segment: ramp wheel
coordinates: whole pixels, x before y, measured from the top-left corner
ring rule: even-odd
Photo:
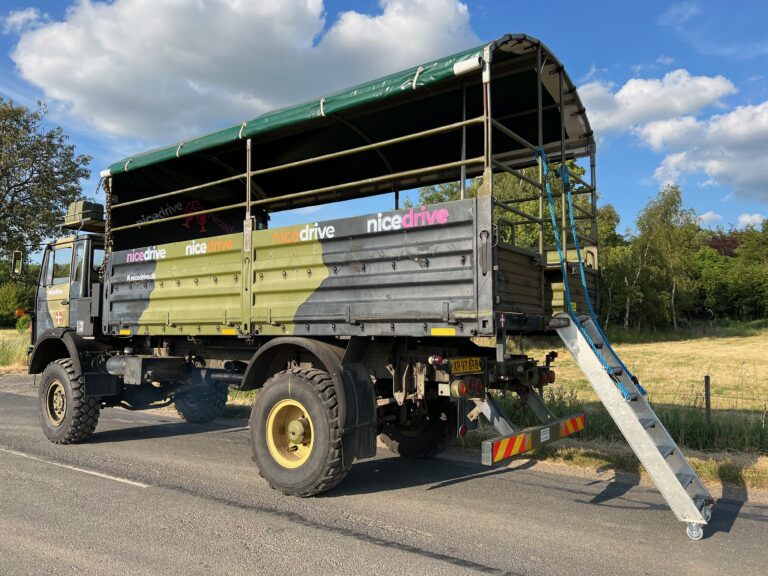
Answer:
[[[703,528],[701,524],[690,522],[687,526],[687,534],[690,539],[696,541],[702,539],[703,535]]]
[[[250,420],[250,428],[254,459],[261,474],[271,487],[287,495],[312,496],[329,490],[343,480],[351,466],[344,466],[342,455],[342,443],[337,400],[333,380],[329,374],[321,370],[293,368],[276,374],[267,381],[254,402]]]

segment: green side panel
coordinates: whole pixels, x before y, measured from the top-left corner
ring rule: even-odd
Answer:
[[[328,267],[324,264],[322,245],[320,241],[296,242],[306,224],[275,229],[253,232],[254,261],[253,306],[251,313],[251,320],[259,332],[266,335],[293,334],[296,328],[294,318],[299,307],[314,293],[329,274]]]
[[[242,317],[241,292],[243,283],[241,262],[242,254],[242,234],[238,233],[185,242],[172,243],[133,250],[115,252],[110,259],[109,308],[110,332],[114,334],[183,335],[234,335]]]
[[[183,142],[148,151],[119,161],[108,167],[112,175],[162,162],[236,141],[240,139],[262,135],[288,126],[297,125],[330,114],[384,100],[403,93],[436,84],[453,76],[453,66],[456,62],[481,56],[486,45],[482,45],[418,66],[305,103],[271,112],[237,125]]]

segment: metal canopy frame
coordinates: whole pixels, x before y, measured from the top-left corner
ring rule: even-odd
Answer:
[[[572,159],[590,157],[590,181],[569,175],[580,187],[570,191],[577,196],[588,196],[584,206],[574,202],[574,207],[579,213],[574,219],[590,222],[589,231],[582,240],[584,246],[597,246],[595,148],[591,131],[577,138],[569,138],[566,128],[566,107],[579,106],[570,116],[583,115],[583,121],[588,130],[589,124],[573,87],[567,91],[564,68],[538,41],[528,37],[506,37],[506,45],[501,41],[485,46],[480,67],[469,71],[482,74],[480,83],[469,75],[461,82],[462,120],[445,125],[374,142],[349,120],[340,117],[332,119],[359,134],[367,144],[299,160],[252,170],[252,138],[244,142],[246,171],[213,181],[124,202],[115,202],[110,193],[111,177],[106,184],[108,209],[107,234],[142,228],[166,222],[235,209],[243,209],[246,222],[250,220],[252,207],[261,207],[267,210],[273,205],[299,200],[320,203],[342,199],[347,191],[393,191],[397,208],[399,190],[446,175],[443,181],[453,180],[457,170],[460,175],[460,196],[465,197],[467,177],[482,176],[478,195],[491,195],[497,243],[515,244],[516,227],[532,225],[538,227],[537,247],[517,246],[538,253],[543,264],[547,264],[547,253],[555,248],[546,243],[548,227],[552,226],[545,211],[546,183],[540,150],[544,150],[549,161],[559,163]],[[353,163],[355,156],[367,152],[375,152],[387,169],[387,174],[271,197],[261,193],[257,199],[253,197],[254,177],[302,167],[312,167],[328,160],[347,158]],[[235,181],[243,182],[246,194],[242,201],[189,213],[179,214],[148,221],[112,227],[111,211],[153,200],[163,199],[217,187]],[[395,172],[383,151],[388,147],[457,131],[462,135],[459,160]],[[495,118],[492,112],[492,86],[495,78],[530,69],[532,65],[536,73],[536,107]],[[511,174],[531,187],[532,194],[523,198],[502,201],[494,198],[494,173]],[[513,131],[504,121],[535,114],[537,139],[535,144]],[[556,108],[560,110],[560,142],[544,143],[544,113]],[[467,158],[467,127],[483,125],[482,156]],[[573,243],[568,240],[566,189],[561,174],[560,179],[564,192],[553,195],[561,200],[559,217],[562,222],[562,241],[566,258]],[[467,91],[478,87],[482,90],[482,115],[467,119]],[[522,149],[493,154],[493,137],[496,132],[517,142]],[[545,74],[556,75],[557,93],[554,104],[544,105]],[[492,59],[500,50],[506,52],[522,51],[523,57],[494,66]],[[523,174],[521,168],[538,165],[538,178]],[[525,208],[529,202],[536,202],[535,214]],[[508,228],[510,232],[505,237],[501,231]],[[558,171],[549,170],[551,179]]]

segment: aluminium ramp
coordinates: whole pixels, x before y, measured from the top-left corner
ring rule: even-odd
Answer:
[[[621,368],[618,360],[610,347],[606,345],[590,318],[583,317],[574,322],[568,315],[563,314],[556,317],[560,326],[555,329],[588,379],[603,404],[678,519],[688,523],[688,535],[693,539],[699,539],[703,533],[700,525],[707,523],[711,515],[710,510],[713,501],[709,493],[653,410],[643,396],[635,382]],[[585,330],[594,344],[595,350],[590,345],[581,330]],[[628,401],[618,386],[619,380],[628,394]],[[604,366],[603,361],[611,367],[612,377]]]

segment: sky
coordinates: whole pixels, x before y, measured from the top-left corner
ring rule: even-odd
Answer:
[[[710,1],[706,0],[623,2],[610,1],[430,0],[114,0],[110,2],[51,0],[4,0],[0,5],[0,96],[31,107],[38,99],[48,102],[50,123],[62,126],[79,152],[93,156],[91,179],[83,183],[84,194],[97,197],[98,171],[133,153],[182,140],[467,48],[509,33],[524,33],[540,38],[563,63],[577,86],[598,141],[597,180],[601,203],[614,204],[622,219],[621,228],[631,228],[639,210],[667,183],[680,184],[686,205],[696,210],[706,227],[759,227],[768,210],[768,16],[768,3],[763,0]],[[339,206],[275,215],[272,225],[333,218],[391,208],[391,199],[356,200]]]

